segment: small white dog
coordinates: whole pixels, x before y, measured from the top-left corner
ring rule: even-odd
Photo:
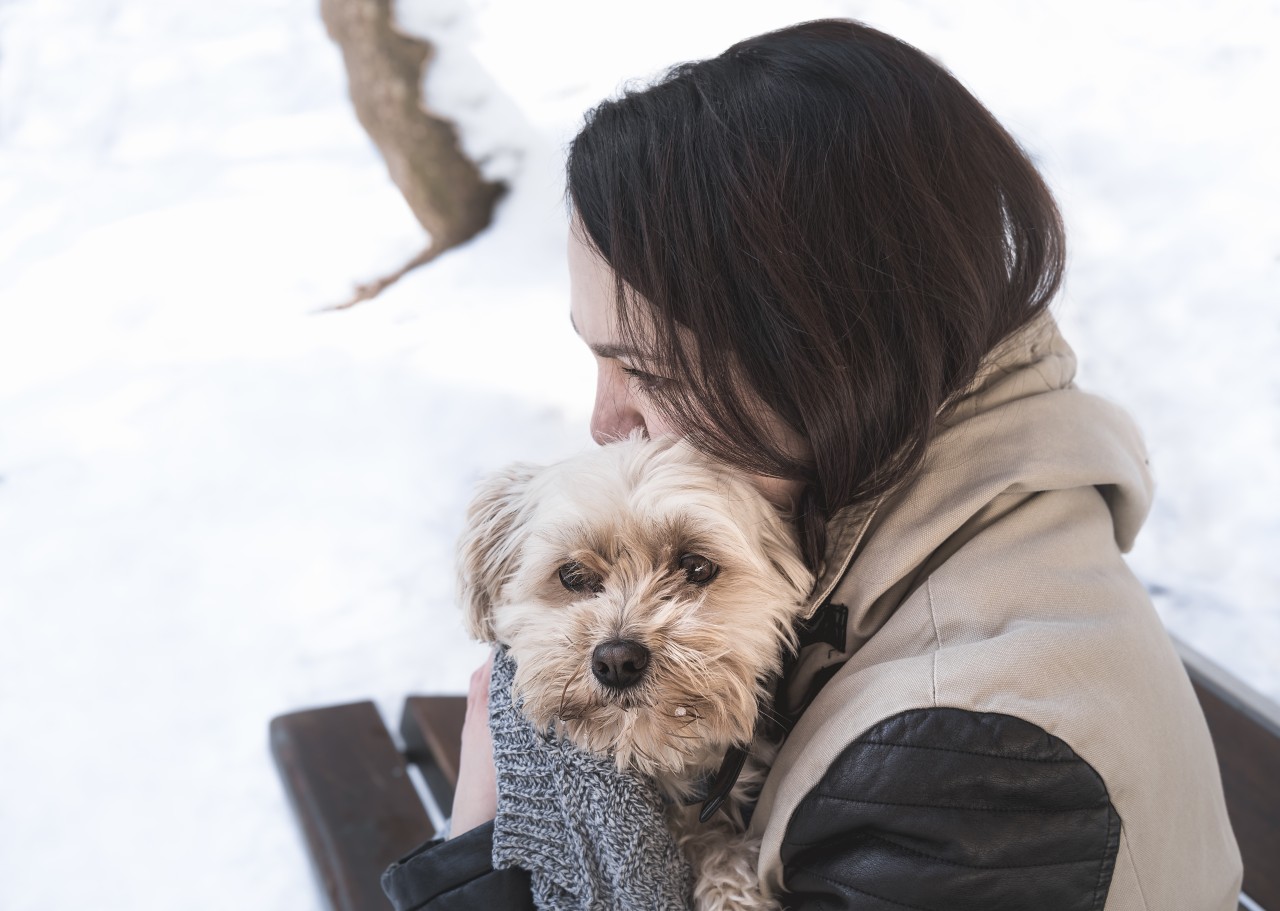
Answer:
[[[514,688],[530,721],[540,729],[555,729],[581,749],[615,758],[619,768],[650,776],[669,799],[668,824],[695,871],[695,905],[702,911],[777,907],[761,897],[756,869],[760,842],[746,832],[742,805],[755,797],[777,747],[755,731],[769,681],[780,673],[784,652],[795,647],[794,623],[813,584],[789,525],[748,481],[682,443],[648,441],[634,433],[631,438],[547,467],[517,465],[486,481],[473,501],[461,547],[460,580],[469,631],[478,639],[506,645],[517,665]],[[749,757],[721,812],[699,821],[698,788],[736,749]]]

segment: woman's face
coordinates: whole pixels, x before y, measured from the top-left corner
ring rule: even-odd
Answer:
[[[622,344],[614,315],[615,293],[613,272],[590,244],[582,242],[582,227],[576,223],[569,230],[568,251],[571,320],[575,330],[595,356],[597,371],[595,397],[590,427],[593,440],[600,445],[626,437],[633,430],[639,428],[651,439],[677,438],[680,434],[662,415],[647,394],[658,384],[672,382],[663,373],[661,366],[648,362]],[[801,482],[753,475],[752,482],[776,507],[788,509],[803,486]]]
[[[661,380],[654,365],[641,360],[636,352],[625,349],[619,338],[614,312],[615,291],[612,271],[594,249],[581,241],[576,230],[570,230],[568,248],[571,319],[574,329],[592,351],[597,365],[596,392],[590,427],[593,439],[598,445],[623,438],[638,427],[652,439],[674,438],[676,433],[653,406],[646,393]]]

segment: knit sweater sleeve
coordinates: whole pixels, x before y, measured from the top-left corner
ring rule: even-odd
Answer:
[[[459,911],[473,908],[536,909],[546,911],[688,911],[692,894],[692,871],[666,825],[663,800],[651,779],[618,771],[612,758],[582,753],[563,738],[532,728],[513,698],[514,663],[503,650],[494,659],[490,689],[489,726],[493,742],[498,801],[496,820],[449,840],[426,843],[388,869],[381,882],[396,911]]]
[[[523,715],[512,691],[516,665],[504,649],[495,654],[490,689],[489,724],[493,739],[498,799],[492,841],[494,867],[530,870],[535,905],[543,911],[687,911],[692,893],[692,871],[665,822],[663,800],[652,780],[619,771],[611,757],[587,754],[552,732],[537,731]]]

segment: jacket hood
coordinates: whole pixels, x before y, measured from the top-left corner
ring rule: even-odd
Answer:
[[[1149,511],[1154,490],[1146,448],[1134,422],[1120,407],[1075,387],[1076,357],[1047,310],[992,351],[957,405],[940,424],[919,472],[909,483],[876,504],[850,506],[829,520],[826,558],[810,600],[810,615],[828,600],[848,609],[842,636],[827,636],[824,649],[804,649],[787,685],[787,702],[793,705],[818,670],[843,661],[884,624],[899,603],[967,540],[1038,492],[1090,486],[1098,489],[1110,510],[1116,547],[1127,553]]]

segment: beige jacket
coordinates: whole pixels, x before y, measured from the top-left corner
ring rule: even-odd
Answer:
[[[1153,487],[1143,441],[1123,410],[1074,386],[1075,356],[1047,313],[992,353],[963,403],[935,438],[918,479],[869,514],[851,509],[832,520],[827,559],[811,608],[834,602],[848,609],[843,647],[820,643],[804,648],[783,700],[799,705],[822,668],[844,663],[803,712],[776,761],[751,824],[762,834],[761,878],[776,893],[793,888],[782,851],[798,807],[818,787],[840,756],[875,724],[909,710],[947,707],[1023,718],[1064,742],[1101,777],[1120,826],[1093,902],[1107,911],[1225,911],[1235,908],[1241,877],[1241,861],[1226,815],[1213,747],[1193,690],[1145,591],[1123,560],[1150,508]]]

